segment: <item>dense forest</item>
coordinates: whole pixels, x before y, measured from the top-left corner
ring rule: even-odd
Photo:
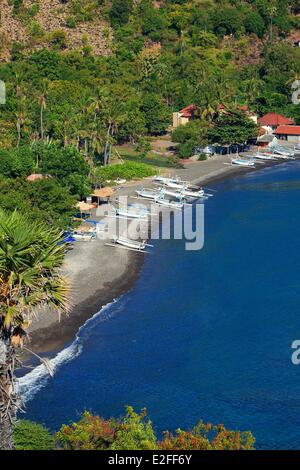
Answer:
[[[222,141],[231,133],[245,140],[256,135],[257,129],[238,111],[240,104],[259,114],[274,111],[293,117],[300,124],[300,108],[291,103],[291,85],[300,75],[300,48],[293,45],[300,33],[300,8],[298,0],[168,0],[162,1],[140,0],[56,0],[50,1],[4,0],[1,13],[0,78],[6,85],[6,104],[0,106],[0,205],[7,211],[19,207],[33,218],[42,218],[61,227],[68,226],[76,201],[89,194],[92,183],[101,182],[102,167],[109,164],[114,154],[114,145],[128,143],[134,145],[141,156],[149,150],[149,137],[164,133],[172,123],[172,113],[193,102],[197,107],[198,119],[172,137],[180,143],[179,157],[191,156],[194,146]],[[25,178],[33,172],[50,176],[30,184]],[[233,112],[221,120],[218,112],[220,102]],[[144,169],[136,165],[137,174],[143,176]]]

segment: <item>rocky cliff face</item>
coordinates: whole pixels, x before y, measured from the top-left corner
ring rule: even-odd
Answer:
[[[106,55],[110,53],[111,31],[108,25],[101,16],[101,12],[97,9],[93,9],[93,2],[90,2],[89,19],[83,20],[76,18],[72,9],[72,2],[62,3],[58,0],[45,0],[37,2],[30,0],[23,0],[21,8],[17,12],[9,0],[0,0],[0,60],[5,61],[9,60],[13,43],[17,42],[22,44],[25,52],[40,49],[44,47],[56,47],[62,50],[81,49],[84,47],[89,47],[94,55]]]

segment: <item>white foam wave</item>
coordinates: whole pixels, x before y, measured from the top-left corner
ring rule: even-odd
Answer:
[[[89,330],[88,325],[92,323],[96,318],[103,315],[117,300],[114,301],[104,306],[101,310],[88,320],[80,328],[72,344],[58,353],[54,358],[50,360],[54,375],[57,372],[58,368],[78,357],[81,353],[85,342],[91,332],[91,327]],[[30,372],[24,376],[18,379],[18,388],[20,395],[21,393],[23,403],[25,404],[33,398],[39,390],[46,386],[46,385],[51,378],[46,368],[43,364],[36,367]],[[111,315],[107,311],[107,315],[103,316],[103,320],[110,318]]]

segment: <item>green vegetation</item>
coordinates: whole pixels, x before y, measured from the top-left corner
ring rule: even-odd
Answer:
[[[92,179],[99,184],[104,184],[108,181],[114,180],[117,178],[124,178],[127,180],[136,179],[152,176],[154,176],[157,172],[154,167],[152,167],[144,163],[132,162],[126,162],[104,167],[99,167],[94,169]]]
[[[44,426],[25,420],[16,422],[14,429],[14,442],[16,450],[53,450],[55,441],[54,436],[50,434],[48,430]]]
[[[222,425],[217,426],[209,424],[200,423],[189,431],[177,430],[175,434],[165,432],[162,438],[157,437],[154,431],[152,423],[149,419],[145,410],[138,414],[132,408],[128,406],[126,415],[119,419],[110,419],[106,420],[98,416],[94,416],[87,412],[83,414],[79,422],[75,422],[69,425],[64,425],[54,437],[44,427],[27,422],[20,422],[15,431],[15,440],[18,449],[37,449],[48,448],[70,450],[153,450],[157,449],[164,450],[253,450],[255,440],[250,432],[229,431]],[[22,433],[28,430],[27,434]]]
[[[238,112],[239,105],[247,105],[250,110],[260,114],[272,111],[293,117],[300,123],[299,107],[291,103],[291,84],[300,74],[300,49],[288,42],[289,35],[300,29],[297,0],[208,1],[190,0],[167,0],[158,4],[150,0],[135,2],[131,0],[74,0],[61,3],[65,21],[49,31],[45,22],[40,21],[41,5],[28,6],[20,0],[9,0],[13,7],[14,20],[19,21],[29,36],[26,41],[4,44],[10,55],[10,61],[0,63],[0,78],[7,84],[7,104],[1,107],[0,163],[1,205],[10,211],[17,202],[30,219],[45,219],[50,223],[63,228],[71,224],[73,202],[89,195],[95,174],[108,179],[118,176],[128,179],[151,173],[135,167],[136,173],[119,166],[114,170],[102,170],[103,166],[113,165],[114,149],[127,161],[143,162],[156,167],[176,165],[176,161],[153,153],[150,148],[151,138],[165,133],[172,121],[172,113],[193,102],[197,106],[196,121],[172,133],[172,140],[179,143],[177,154],[180,158],[190,157],[196,147],[212,144],[242,143],[257,132],[252,122]],[[106,21],[101,31],[107,43],[107,55],[92,54],[94,21]],[[82,35],[82,41],[72,48],[72,35],[78,25],[88,22],[91,33]],[[25,179],[32,172],[52,176],[47,181],[32,184],[31,190]],[[221,117],[219,106],[222,102],[230,113]],[[47,191],[51,191],[51,204],[46,205]],[[65,202],[65,209],[59,203],[59,198]],[[99,37],[99,23],[96,28]]]

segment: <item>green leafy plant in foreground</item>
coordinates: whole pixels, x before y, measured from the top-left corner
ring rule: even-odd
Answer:
[[[201,422],[190,431],[177,430],[175,434],[165,432],[161,441],[156,435],[152,423],[148,418],[146,410],[136,413],[132,407],[127,407],[127,414],[119,420],[112,419],[106,420],[98,416],[94,416],[89,413],[84,413],[80,421],[68,425],[64,425],[56,435],[56,447],[71,450],[152,450],[157,449],[170,450],[253,450],[255,440],[250,432],[229,431],[222,425],[205,424]]]
[[[17,422],[14,428],[14,442],[16,450],[53,450],[55,441],[54,436],[42,425],[25,420],[22,420]]]

